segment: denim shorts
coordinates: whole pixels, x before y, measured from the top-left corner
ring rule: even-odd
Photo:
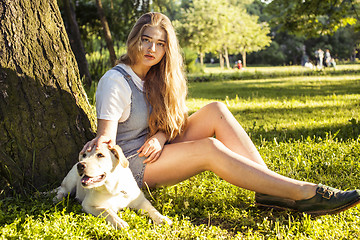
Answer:
[[[147,158],[145,156],[141,157],[140,158],[136,150],[133,150],[133,151],[125,155],[128,155],[126,156],[129,162],[129,167],[140,189],[141,187],[142,189],[144,173],[146,165],[142,162]]]

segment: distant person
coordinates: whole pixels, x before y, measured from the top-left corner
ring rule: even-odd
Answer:
[[[243,61],[239,60],[237,62],[237,67],[240,71],[241,70],[243,66],[242,67],[242,62]]]
[[[315,53],[315,55],[317,62],[317,67],[318,69],[322,69],[323,66],[324,52],[323,50],[319,48]]]
[[[316,215],[330,214],[342,211],[360,202],[360,190],[343,191],[319,184],[295,180],[276,173],[268,168],[248,135],[224,103],[216,102],[208,104],[188,117],[186,102],[187,89],[181,52],[175,32],[170,20],[162,13],[147,13],[140,17],[130,32],[127,42],[127,52],[120,57],[119,64],[105,73],[99,82],[96,94],[97,128],[97,136],[86,144],[81,152],[89,151],[104,144],[110,147],[116,144],[120,146],[129,161],[129,166],[139,187],[147,186],[152,187],[176,184],[204,171],[211,171],[226,181],[236,186],[257,192],[255,199],[258,205],[272,208],[289,209]]]
[[[334,58],[331,58],[330,62],[330,66],[334,68],[335,70],[336,66],[336,63]]]
[[[331,67],[331,59],[332,61],[331,55],[329,49],[326,49],[325,56],[325,63],[326,67]]]

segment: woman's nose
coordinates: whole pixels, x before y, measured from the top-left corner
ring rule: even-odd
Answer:
[[[149,48],[149,49],[151,52],[155,52],[155,50],[156,44],[154,43],[150,43]]]

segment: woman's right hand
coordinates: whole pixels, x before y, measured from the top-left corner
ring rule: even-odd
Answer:
[[[116,143],[115,142],[118,122],[116,121],[112,121],[108,120],[98,119],[97,136],[93,139],[91,141],[87,142],[83,148],[80,152],[82,154],[86,152],[86,151],[90,152],[95,147],[97,150],[102,144],[106,144],[110,147],[108,148],[113,148]]]
[[[97,151],[99,149],[99,145],[100,146],[103,144],[107,144],[109,148],[113,148],[115,144],[113,140],[109,137],[107,136],[101,135],[99,136],[98,136],[93,139],[85,144],[83,148],[80,152],[80,154],[82,154],[86,152],[86,151],[89,152],[95,147]]]

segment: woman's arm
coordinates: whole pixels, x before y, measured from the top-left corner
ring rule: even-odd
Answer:
[[[86,143],[80,153],[84,153],[86,151],[91,151],[95,146],[97,150],[101,144],[108,144],[110,148],[114,146],[116,142],[116,135],[118,123],[117,121],[108,120],[98,119],[97,134],[97,136],[92,140]]]

